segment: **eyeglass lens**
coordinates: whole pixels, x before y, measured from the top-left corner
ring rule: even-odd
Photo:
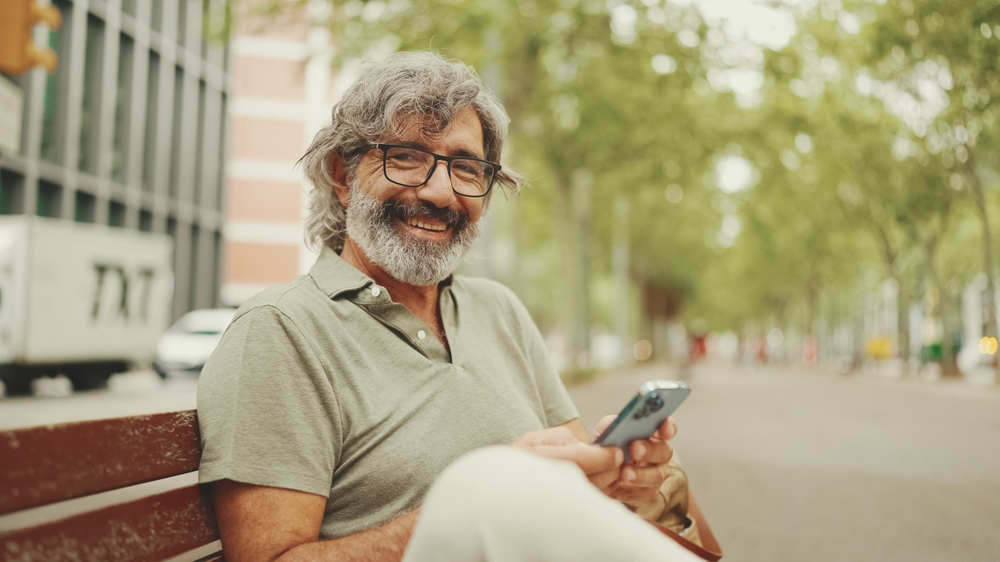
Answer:
[[[436,162],[433,154],[418,149],[393,147],[385,149],[385,172],[388,180],[404,185],[414,187],[424,184],[427,180],[432,167]],[[472,159],[458,158],[451,160],[450,169],[453,189],[461,195],[481,196],[488,190],[494,180],[495,167],[488,163]]]

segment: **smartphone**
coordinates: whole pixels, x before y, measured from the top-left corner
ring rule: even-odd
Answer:
[[[662,423],[674,412],[690,393],[690,388],[682,381],[648,381],[640,389],[637,395],[630,401],[616,418],[595,441],[595,444],[606,446],[617,446],[623,450],[625,462],[630,462],[629,445],[637,439],[646,439],[653,435]]]

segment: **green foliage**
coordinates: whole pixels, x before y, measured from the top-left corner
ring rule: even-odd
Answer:
[[[473,65],[500,96],[513,120],[506,161],[525,172],[532,184],[519,198],[493,204],[496,236],[513,241],[513,265],[498,275],[517,289],[544,327],[611,322],[613,302],[594,312],[590,291],[607,291],[613,242],[625,231],[631,251],[630,271],[635,284],[667,287],[683,299],[682,315],[707,319],[712,329],[743,329],[763,320],[793,323],[808,333],[818,318],[841,319],[854,315],[869,277],[896,279],[902,304],[919,301],[930,286],[963,284],[994,264],[989,225],[996,220],[1000,132],[1000,3],[996,0],[822,0],[807,8],[784,7],[795,17],[796,33],[776,51],[731,34],[726,23],[702,14],[697,3],[617,0],[353,0],[332,3],[329,20],[341,65],[399,50],[433,49]],[[726,157],[751,165],[750,187],[720,189],[719,169]],[[726,73],[739,71],[762,79],[757,92],[736,95]],[[613,210],[621,199],[629,203],[625,226]],[[290,2],[274,0],[268,7],[285,7]]]

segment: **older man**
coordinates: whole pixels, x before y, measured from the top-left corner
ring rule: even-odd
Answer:
[[[199,412],[204,450],[200,473],[201,482],[212,482],[224,546],[229,560],[317,559],[398,560],[406,548],[428,489],[442,470],[466,452],[492,445],[514,445],[540,456],[569,461],[599,490],[652,520],[685,508],[686,484],[683,473],[671,466],[673,423],[664,424],[657,436],[631,445],[636,461],[622,466],[622,451],[592,445],[565,390],[549,362],[540,334],[523,306],[509,290],[495,282],[452,275],[476,239],[492,188],[498,184],[516,192],[522,177],[498,164],[507,130],[507,115],[470,68],[429,53],[400,53],[367,68],[334,108],[331,125],[317,135],[302,163],[314,186],[306,235],[322,252],[308,275],[260,293],[241,308],[203,372],[199,390]]]

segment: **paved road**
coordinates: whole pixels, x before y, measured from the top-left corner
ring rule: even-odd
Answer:
[[[677,415],[681,431],[676,444],[688,470],[692,487],[727,554],[726,562],[1000,561],[1000,389],[947,381],[933,383],[868,376],[844,377],[775,369],[739,369],[717,365],[696,367],[687,379],[694,391]],[[0,399],[0,428],[194,408],[195,379],[174,379],[164,384],[151,372],[113,377],[111,389],[67,396],[57,380],[45,385],[50,397]],[[653,366],[613,375],[570,389],[588,428],[603,414],[616,412],[645,380],[677,376],[667,367]]]
[[[867,376],[847,377],[788,371],[703,366],[695,369],[688,380],[694,392],[676,415],[681,430],[675,443],[688,471],[692,487],[726,553],[726,562],[1000,561],[1000,389],[947,381],[932,383]],[[647,379],[672,378],[674,373],[666,367],[652,367],[606,378],[571,390],[586,425],[617,408]]]
[[[0,429],[31,426],[191,409],[195,408],[197,379],[194,375],[174,377],[164,382],[154,371],[137,371],[111,376],[108,389],[72,393],[71,384],[65,377],[36,380],[36,395],[25,397],[19,396],[0,399]]]

